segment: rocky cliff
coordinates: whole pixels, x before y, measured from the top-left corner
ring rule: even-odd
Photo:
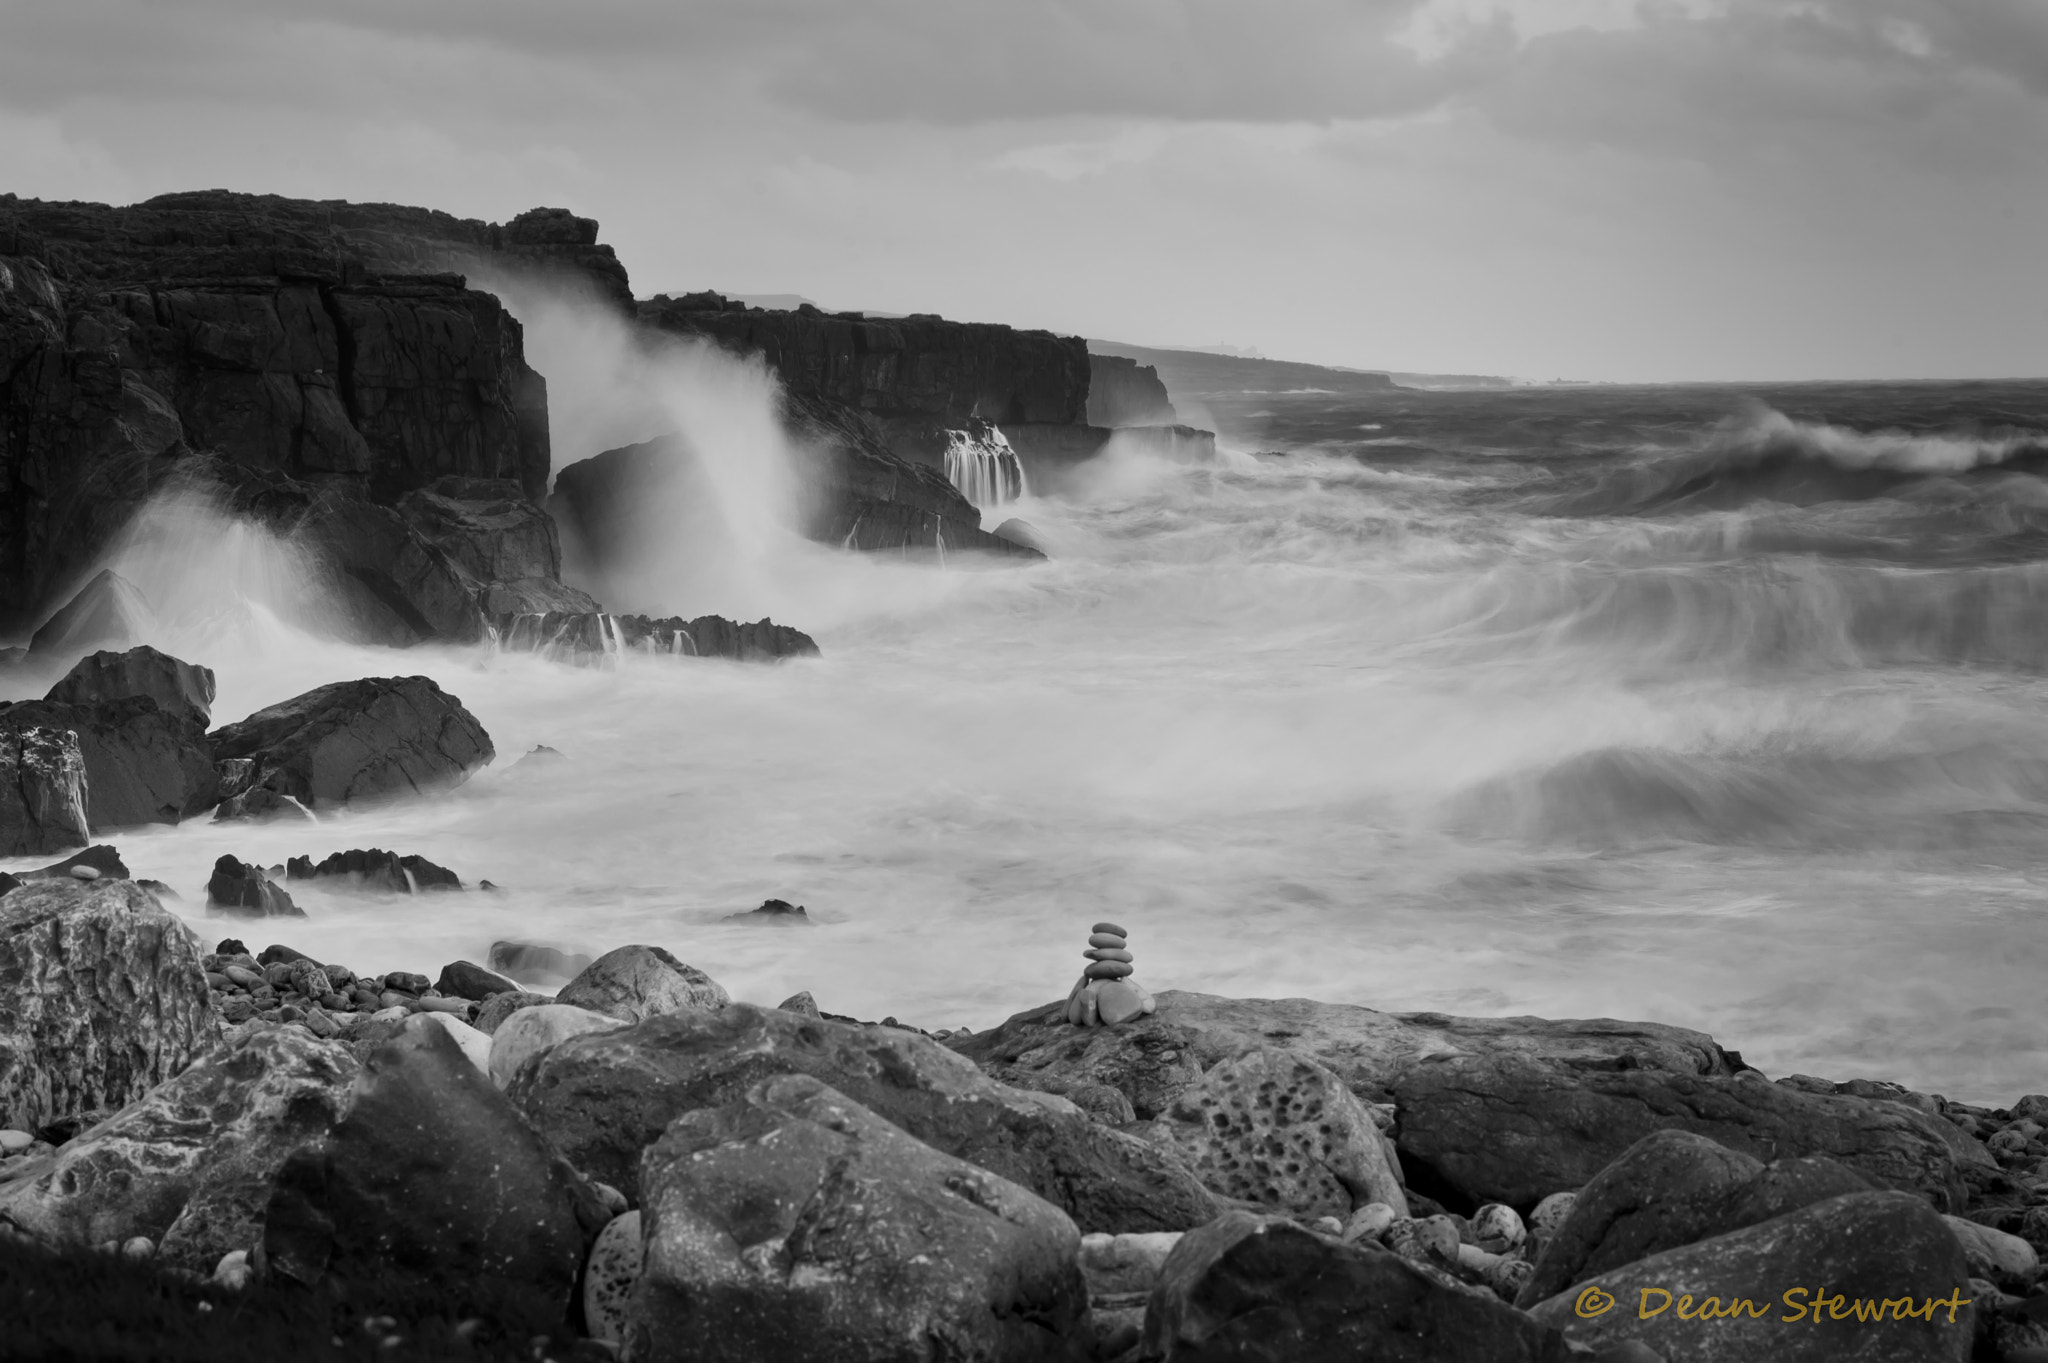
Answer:
[[[488,505],[543,494],[550,465],[545,382],[524,362],[522,328],[492,295],[469,289],[460,275],[416,272],[490,258],[582,272],[616,295],[630,295],[610,248],[595,246],[595,223],[540,209],[501,227],[398,206],[317,203],[211,192],[164,196],[127,208],[0,198],[0,577],[0,630],[20,630],[44,615],[152,491],[205,455],[213,469],[256,475],[281,531],[309,533],[343,578],[385,575],[393,552],[422,560],[462,596],[484,586],[447,559],[447,506],[424,511],[445,533],[422,532],[397,508],[404,499],[456,480],[489,480]],[[477,637],[488,602],[455,603],[453,625],[409,604],[396,609],[402,629],[372,622],[366,634],[400,644],[421,637]],[[525,572],[545,585],[528,609],[575,609],[585,601],[561,594],[544,529]]]
[[[1157,369],[1126,357],[1090,353],[1091,378],[1086,411],[1087,422],[1092,426],[1108,428],[1178,424],[1178,418]]]

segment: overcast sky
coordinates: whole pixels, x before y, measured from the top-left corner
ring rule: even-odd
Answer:
[[[574,0],[0,0],[0,191],[117,202],[202,187],[418,203],[497,221],[541,203],[599,218],[639,291],[795,292],[832,307],[927,311],[1145,343],[1254,345],[1270,356],[1366,367],[1618,379],[2048,375],[2048,0]]]

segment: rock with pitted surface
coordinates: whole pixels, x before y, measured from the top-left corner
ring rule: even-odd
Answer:
[[[0,730],[43,729],[52,732],[68,731],[75,739],[85,768],[86,814],[91,827],[104,830],[154,823],[176,823],[211,809],[219,798],[219,778],[211,757],[202,723],[182,711],[166,711],[149,695],[138,695],[84,704],[45,699],[0,705]]]
[[[230,855],[224,855],[217,860],[207,886],[207,907],[209,912],[244,917],[304,917],[305,913],[282,887],[269,880],[261,868],[238,860]]]
[[[301,1282],[379,1280],[395,1273],[441,1290],[503,1326],[539,1332],[562,1327],[589,1240],[610,1216],[595,1192],[538,1137],[435,1019],[415,1016],[392,1038],[365,1049],[350,1111],[325,1140],[297,1152],[279,1170],[265,1214],[263,1244],[273,1270]]]
[[[335,682],[257,712],[208,736],[217,763],[247,759],[254,764],[245,788],[267,789],[314,809],[443,790],[458,784],[496,755],[488,734],[464,706],[425,676]]]
[[[358,1065],[343,1045],[318,1040],[300,1028],[268,1028],[249,1032],[210,1052],[89,1131],[0,1182],[0,1220],[45,1245],[81,1248],[140,1235],[153,1239],[162,1263],[206,1273],[230,1250],[249,1248],[259,1240],[270,1179],[292,1153],[327,1134],[347,1108]]]
[[[935,1148],[1000,1174],[1060,1206],[1086,1231],[1133,1232],[1186,1229],[1215,1215],[1219,1202],[1172,1151],[1097,1124],[1065,1100],[991,1082],[964,1059],[912,1031],[810,1018],[776,1009],[737,1004],[715,1011],[687,1011],[658,1016],[626,1029],[564,1040],[514,1080],[508,1092],[544,1134],[582,1170],[633,1195],[640,1152],[683,1111],[730,1102],[751,1084],[774,1074],[809,1073]]]
[[[1591,1278],[1531,1308],[1530,1316],[1582,1346],[1600,1348],[1631,1342],[1649,1347],[1669,1363],[1961,1363],[1972,1357],[1975,1312],[1964,1254],[1956,1238],[1921,1196],[1884,1190],[1840,1195],[1746,1228],[1651,1256]],[[1897,1318],[1905,1306],[1916,1316]]]
[[[1560,1332],[1375,1245],[1346,1245],[1282,1218],[1231,1211],[1182,1237],[1167,1258],[1147,1307],[1140,1357],[1165,1363],[1435,1363],[1563,1363],[1570,1356]]]
[[[1330,1070],[1310,1059],[1264,1048],[1212,1067],[1199,1085],[1183,1094],[1156,1123],[1158,1133],[1178,1150],[1214,1192],[1306,1218],[1329,1215],[1345,1220],[1357,1206],[1382,1202],[1405,1216],[1408,1204],[1392,1154],[1368,1110]]]
[[[1768,1165],[1692,1132],[1669,1128],[1642,1138],[1576,1194],[1569,1213],[1546,1237],[1531,1280],[1518,1294],[1517,1303],[1527,1308],[1583,1280],[1662,1251],[1736,1230],[1845,1193],[1872,1191],[1871,1183],[1845,1166],[1824,1158],[1789,1159]]]
[[[1579,1188],[1642,1136],[1667,1127],[1693,1131],[1752,1155],[1831,1157],[1878,1185],[1922,1192],[1945,1210],[1962,1205],[1970,1170],[1991,1170],[1991,1156],[1949,1122],[1895,1101],[1802,1093],[1737,1075],[1738,1065],[1708,1035],[1683,1028],[1603,1019],[1459,1018],[1431,1013],[1401,1015],[1308,1000],[1237,1000],[1163,990],[1155,1013],[1119,1027],[1083,1030],[1065,1026],[1061,1004],[1030,1010],[986,1031],[948,1042],[1002,1081],[1032,1087],[1053,1082],[1102,1082],[1125,1091],[1140,1118],[1155,1118],[1215,1064],[1267,1046],[1308,1056],[1330,1069],[1366,1102],[1395,1102],[1400,1117],[1396,1140],[1410,1184],[1465,1209],[1489,1201],[1528,1206],[1551,1193]]]
[[[32,1131],[75,1113],[119,1109],[178,1072],[219,1040],[220,1024],[210,1002],[200,941],[147,891],[127,879],[84,882],[68,879],[26,883],[0,899],[0,1126]]]
[[[900,1359],[1025,1363],[1089,1358],[1088,1297],[1077,1262],[1079,1235],[1066,1215],[1015,1183],[931,1148],[809,1075],[783,1075],[758,1081],[720,1106],[683,1113],[648,1151],[643,1162],[645,1264],[628,1311],[626,1354],[646,1362],[747,1363],[766,1358]]]
[[[681,962],[663,948],[638,944],[620,947],[597,958],[555,995],[558,1003],[579,1007],[631,1022],[678,1011],[714,1011],[725,1007],[731,1002],[725,990],[701,970]]]
[[[211,705],[217,690],[213,669],[182,661],[145,644],[121,652],[99,651],[81,660],[46,693],[45,700],[88,706],[140,696],[151,698],[164,713],[196,722],[203,729],[210,721]]]
[[[42,855],[89,842],[90,830],[87,814],[88,788],[85,764],[76,735],[68,729],[0,726],[0,856]]]

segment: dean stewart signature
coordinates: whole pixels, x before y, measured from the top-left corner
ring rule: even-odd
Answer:
[[[1823,1289],[1791,1288],[1781,1295],[1786,1314],[1771,1316],[1772,1305],[1747,1298],[1709,1296],[1697,1302],[1691,1293],[1676,1296],[1663,1288],[1647,1287],[1639,1290],[1637,1319],[1650,1319],[1670,1309],[1681,1320],[1770,1319],[1783,1323],[1853,1320],[1866,1323],[1886,1320],[1935,1322],[1937,1312],[1946,1309],[1948,1324],[1956,1324],[1956,1313],[1975,1299],[1961,1297],[1959,1288],[1946,1298],[1871,1298],[1852,1298]],[[1616,1299],[1597,1285],[1590,1285],[1579,1293],[1574,1309],[1579,1318],[1594,1319],[1604,1315],[1616,1305]]]

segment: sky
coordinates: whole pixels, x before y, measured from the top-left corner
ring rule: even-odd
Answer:
[[[1604,380],[1986,377],[2048,373],[2048,0],[575,0],[0,0],[0,192],[123,203],[194,187],[414,203],[496,221],[543,204],[597,218],[640,292],[798,293],[831,307],[930,312],[1146,344],[1254,346],[1267,356],[1357,367]]]

